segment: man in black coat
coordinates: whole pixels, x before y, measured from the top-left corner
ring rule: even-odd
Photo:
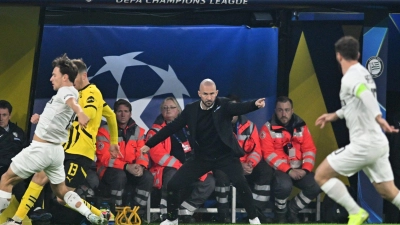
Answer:
[[[195,181],[201,176],[209,171],[218,169],[227,174],[234,186],[238,189],[238,194],[243,194],[244,206],[248,215],[250,224],[260,224],[252,199],[252,193],[243,174],[243,169],[239,159],[245,153],[240,147],[233,133],[231,122],[233,116],[245,114],[256,110],[265,106],[264,98],[254,101],[235,103],[225,98],[217,98],[218,91],[214,82],[210,79],[206,79],[201,82],[198,93],[201,100],[188,104],[182,112],[179,117],[162,129],[155,135],[149,139],[141,149],[144,154],[157,144],[186,126],[188,127],[189,133],[188,139],[194,151],[195,155],[194,159],[186,162],[176,173],[172,179],[168,182],[167,212],[168,210],[167,220],[163,221],[160,225],[178,225],[178,208],[181,203],[179,201],[179,192]]]
[[[4,174],[8,169],[11,163],[11,159],[21,151],[26,145],[26,139],[24,131],[14,123],[10,122],[12,109],[12,105],[8,101],[4,100],[0,100],[0,176]],[[22,183],[13,187],[13,194],[15,194],[17,199],[20,201],[26,189]]]

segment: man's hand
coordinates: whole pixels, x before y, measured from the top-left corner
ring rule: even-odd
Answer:
[[[109,151],[112,159],[119,158],[117,157],[123,158],[123,156],[121,152],[120,153],[119,145],[117,144],[111,144],[109,148]]]
[[[251,164],[249,163],[243,163],[242,161],[241,165],[242,163],[243,172],[244,170],[244,175],[248,175],[252,173],[253,168]]]
[[[143,175],[143,171],[144,169],[141,165],[137,164],[127,164],[126,169],[128,172],[137,177],[139,177]]]
[[[255,103],[255,104],[258,108],[262,108],[265,107],[265,98],[262,98],[258,99]]]
[[[318,118],[317,119],[315,123],[316,126],[320,126],[321,130],[324,127],[327,122],[330,122],[335,121],[339,118],[336,113],[327,113],[329,114],[324,114],[322,115]]]
[[[39,121],[40,115],[36,113],[32,115],[31,118],[30,122],[33,124],[37,124]]]
[[[140,151],[144,154],[145,153],[147,153],[150,149],[147,145],[143,145],[145,146],[141,147]]]
[[[292,179],[296,180],[299,180],[305,176],[306,174],[306,172],[302,169],[291,169],[290,173],[289,171],[289,175]]]
[[[399,129],[395,129],[394,126],[389,125],[385,119],[380,115],[379,115],[375,118],[377,122],[380,125],[384,132],[389,133],[398,133],[399,131]]]
[[[90,118],[82,111],[83,112],[79,113],[78,117],[78,121],[80,125],[82,128],[86,128],[88,121],[89,123]]]

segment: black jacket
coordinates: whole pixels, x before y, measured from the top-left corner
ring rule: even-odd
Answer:
[[[213,109],[213,119],[217,132],[223,143],[229,147],[233,151],[233,155],[239,157],[244,156],[244,151],[239,145],[233,133],[231,121],[233,116],[238,115],[242,115],[257,110],[258,108],[255,104],[255,100],[247,102],[235,103],[226,98],[216,98],[215,102],[215,106]],[[189,140],[190,144],[194,150],[196,156],[198,154],[195,149],[199,149],[196,139],[197,136],[196,131],[197,122],[200,100],[195,102],[188,104],[182,112],[177,118],[162,129],[145,143],[151,148],[179,130],[186,126],[188,127],[190,135]]]
[[[9,131],[7,132],[4,128],[0,127],[0,166],[6,166],[8,167],[11,163],[11,159],[16,155],[25,147],[26,147],[26,139],[25,134],[22,129],[13,123],[9,122]]]

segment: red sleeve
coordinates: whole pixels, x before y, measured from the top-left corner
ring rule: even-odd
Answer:
[[[171,138],[166,139],[150,149],[149,154],[152,160],[156,163],[161,166],[172,167],[178,169],[182,166],[182,163],[177,159],[175,157],[170,155],[171,148],[170,139]],[[151,130],[148,132],[148,136],[152,137],[155,133],[155,131]]]
[[[303,142],[301,146],[301,150],[303,158],[302,170],[303,169],[304,169],[310,172],[313,170],[315,164],[316,154],[316,148],[313,141],[312,137],[307,126],[304,126],[303,133]]]

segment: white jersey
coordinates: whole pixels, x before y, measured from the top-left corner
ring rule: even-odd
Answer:
[[[35,133],[38,137],[49,142],[54,143],[63,143],[67,141],[68,135],[68,131],[70,127],[76,116],[74,112],[65,102],[70,98],[78,99],[78,91],[72,86],[67,87],[61,87],[57,92],[46,105],[43,112],[40,117]]]
[[[349,68],[341,80],[340,98],[342,107],[338,112],[340,118],[342,114],[346,120],[346,124],[349,130],[350,138],[350,142],[362,146],[380,146],[388,144],[387,139],[378,123],[376,122],[375,117],[365,106],[361,100],[355,95],[360,84],[365,84],[372,92],[376,96],[376,86],[374,81],[368,70],[358,63]],[[371,99],[371,101],[378,101],[375,99]]]

